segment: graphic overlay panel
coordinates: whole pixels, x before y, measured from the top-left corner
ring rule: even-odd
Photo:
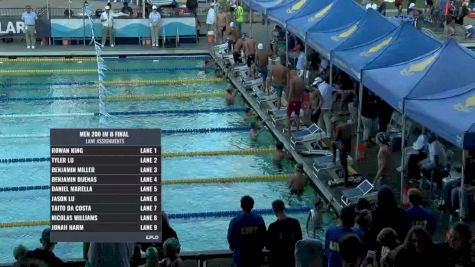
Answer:
[[[161,129],[50,129],[50,152],[51,156],[50,181],[51,241],[56,242],[156,242],[161,240]]]

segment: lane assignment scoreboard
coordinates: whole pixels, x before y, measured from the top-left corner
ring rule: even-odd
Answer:
[[[161,241],[161,133],[160,129],[50,129],[51,178],[50,183],[51,238],[52,242],[154,242]]]

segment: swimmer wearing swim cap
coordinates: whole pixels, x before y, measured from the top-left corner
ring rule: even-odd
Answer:
[[[179,242],[178,239],[174,238],[168,238],[163,244],[163,248],[165,255],[166,258],[161,261],[160,262],[160,266],[177,266],[181,267],[184,266],[182,261],[179,255],[181,247]]]
[[[145,264],[138,266],[141,267],[153,267],[158,266],[159,258],[159,254],[158,250],[154,247],[148,247],[145,254],[146,261]]]

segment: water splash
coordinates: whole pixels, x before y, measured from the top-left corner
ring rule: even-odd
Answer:
[[[94,21],[92,17],[93,11],[90,6],[86,3],[84,6],[84,12],[88,18],[90,23],[91,31],[91,41],[94,45],[96,54],[97,69],[98,77],[98,85],[99,107],[99,126],[106,124],[105,118],[110,116],[106,109],[105,101],[106,93],[106,89],[104,85],[104,79],[105,75],[104,73],[107,69],[107,67],[102,56],[102,51],[101,44],[97,42],[95,38],[94,25]]]

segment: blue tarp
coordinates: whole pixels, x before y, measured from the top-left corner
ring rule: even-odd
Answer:
[[[290,32],[294,34],[299,38],[305,40],[306,35],[308,30],[315,25],[318,24],[327,18],[336,15],[335,11],[336,9],[341,11],[341,7],[347,10],[346,15],[350,17],[358,16],[358,9],[362,9],[351,0],[335,0],[334,2],[330,0],[318,0],[313,4],[311,8],[307,8],[301,16],[292,19],[287,22],[287,28]],[[341,20],[342,18],[343,17],[335,18]]]
[[[453,39],[447,39],[444,43],[442,47],[423,56],[403,63],[384,68],[363,70],[363,84],[382,98],[397,110],[402,112],[404,98],[416,98],[456,88],[462,87],[475,82],[475,75],[473,74],[475,63],[475,53],[461,46]]]
[[[308,10],[318,10],[318,6],[320,6],[319,2],[323,0],[295,0],[293,1],[289,1],[282,4],[274,8],[270,8],[267,12],[268,18],[273,21],[283,26],[286,26],[287,21],[293,18],[299,17],[305,15]]]
[[[410,23],[404,23],[388,34],[372,41],[348,48],[346,42],[354,42],[350,38],[339,46],[336,50],[334,50],[331,57],[334,64],[354,78],[360,79],[361,71],[376,61],[378,66],[382,62],[391,65],[406,61],[423,55],[440,47],[441,43],[416,29]]]
[[[468,150],[475,149],[475,83],[470,85],[436,94],[434,94],[416,99],[406,100],[405,105],[405,111],[407,116],[428,128],[436,134],[441,137],[459,147]],[[451,66],[457,68],[459,67]]]
[[[252,9],[252,10],[263,13],[265,14],[268,9],[276,7],[287,2],[289,2],[292,0],[244,0],[244,4]]]
[[[386,19],[374,10],[372,9],[368,9],[359,22],[354,21],[346,24],[340,23],[339,17],[329,17],[328,22],[328,27],[325,29],[318,24],[318,28],[311,28],[308,34],[307,39],[308,45],[326,58],[329,59],[331,52],[346,40],[354,35],[359,35],[363,32],[362,36],[369,36],[373,38],[377,38],[395,29],[397,26]],[[330,20],[333,21],[334,25],[330,25]],[[369,28],[370,33],[367,32]]]

